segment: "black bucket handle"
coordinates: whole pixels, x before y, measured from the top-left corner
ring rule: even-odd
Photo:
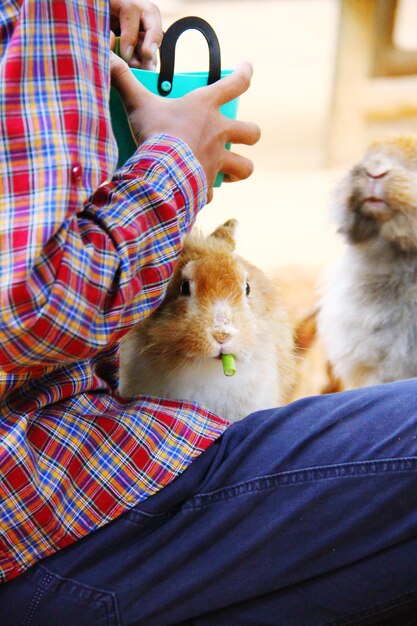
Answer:
[[[199,17],[189,16],[180,19],[172,24],[165,33],[160,48],[160,71],[158,81],[158,90],[161,96],[168,96],[172,89],[174,77],[175,55],[175,49],[178,38],[186,31],[192,29],[197,30],[203,34],[207,42],[209,50],[209,68],[207,84],[211,84],[220,79],[221,73],[221,58],[219,41],[215,32],[208,22]]]

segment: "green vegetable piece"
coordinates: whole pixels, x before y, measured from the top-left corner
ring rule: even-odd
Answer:
[[[226,376],[232,376],[236,374],[235,358],[233,354],[222,354],[222,361],[223,371]]]

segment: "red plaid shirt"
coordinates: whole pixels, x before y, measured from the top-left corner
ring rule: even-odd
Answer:
[[[109,118],[108,34],[109,30],[108,0],[22,0],[0,4],[0,85],[0,475],[0,580],[11,579],[39,560],[105,524],[170,482],[223,432],[227,423],[192,404],[140,397],[129,403],[117,399],[117,339],[160,303],[184,237],[204,203],[207,187],[200,167],[186,146],[177,139],[161,136],[145,143],[115,175],[116,149]]]

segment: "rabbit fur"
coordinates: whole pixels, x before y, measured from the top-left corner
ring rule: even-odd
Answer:
[[[187,237],[164,300],[160,307],[122,339],[120,349],[120,379],[119,392],[121,396],[146,395],[195,402],[230,421],[235,421],[256,410],[269,408],[283,404],[289,396],[295,377],[295,358],[293,332],[277,289],[262,271],[235,254],[235,238],[236,220],[230,220],[206,237],[195,231]],[[237,373],[232,377],[226,377],[222,370],[221,353],[235,355]]]
[[[344,236],[347,246],[341,259],[331,268],[324,282],[318,315],[318,332],[324,343],[332,369],[345,388],[373,385],[417,376],[417,137],[393,137],[371,144],[362,160],[353,167],[336,189],[333,213],[339,232]]]

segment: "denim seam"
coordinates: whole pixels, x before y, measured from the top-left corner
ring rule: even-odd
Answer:
[[[173,517],[180,510],[181,506],[180,505],[176,505],[167,511],[164,511],[160,513],[152,513],[144,512],[137,508],[137,506],[133,509],[129,510],[124,513],[124,520],[128,523],[135,526],[140,526],[144,527],[149,524],[156,521],[167,521]]]
[[[237,497],[253,492],[257,492],[280,487],[324,480],[331,480],[339,478],[352,478],[365,475],[376,476],[387,473],[405,473],[417,471],[417,457],[402,457],[397,459],[383,459],[371,461],[360,461],[338,464],[312,467],[263,476],[224,487],[218,490],[197,494],[187,503],[183,505],[182,510],[193,510],[205,507],[225,500],[230,497]]]
[[[30,626],[31,623],[37,608],[47,588],[53,577],[47,570],[42,580],[37,586],[26,613],[23,619],[21,626]]]
[[[94,601],[104,606],[108,618],[109,614],[108,607],[108,602],[111,597],[113,601],[111,609],[116,618],[117,625],[120,626],[121,622],[118,608],[117,597],[115,593],[111,591],[98,588],[80,582],[75,579],[63,577],[56,573],[47,569],[43,564],[38,564],[39,569],[44,570],[48,578],[45,585],[43,583],[42,595],[46,590],[48,585],[53,581],[65,583],[73,586],[81,590],[86,590],[95,596]],[[65,592],[65,590],[60,589],[59,593],[66,597],[72,597],[72,595]],[[83,600],[80,596],[79,601]],[[25,624],[21,626],[27,626]],[[101,598],[97,596],[102,596]],[[39,602],[41,598],[37,601]]]
[[[339,618],[330,622],[327,621],[322,623],[321,626],[348,626],[357,623],[364,618],[371,617],[383,617],[383,613],[391,609],[408,603],[417,598],[417,589],[410,591],[405,594],[398,596],[391,601],[380,603],[359,612],[352,616],[348,617]]]

